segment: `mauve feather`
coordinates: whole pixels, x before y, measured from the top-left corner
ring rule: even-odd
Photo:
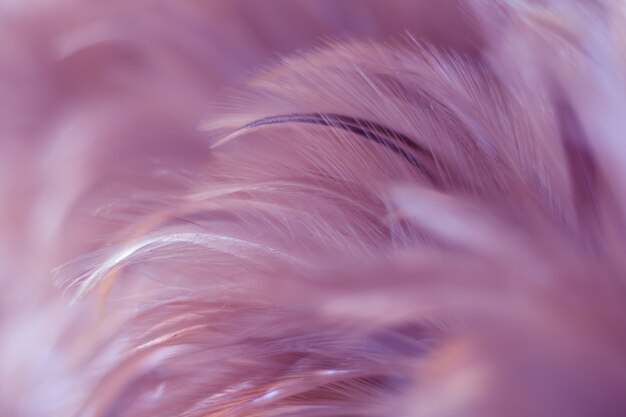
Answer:
[[[142,417],[399,416],[611,417],[626,414],[625,208],[624,83],[624,5],[613,1],[377,1],[329,0],[104,2],[0,0],[0,272],[0,416]]]

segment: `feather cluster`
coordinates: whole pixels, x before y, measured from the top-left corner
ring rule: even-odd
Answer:
[[[0,416],[149,417],[479,417],[613,417],[626,415],[626,79],[626,9],[621,1],[494,0],[490,1],[337,1],[207,2],[177,1],[89,3],[75,0],[14,2],[0,0],[0,198]]]

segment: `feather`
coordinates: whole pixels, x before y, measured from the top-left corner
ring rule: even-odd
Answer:
[[[622,142],[624,98],[624,6],[611,0],[584,1],[357,1],[194,2],[180,1],[85,3],[65,0],[57,3],[0,1],[0,104],[0,194],[5,202],[0,208],[0,415],[108,417],[464,416],[557,417],[616,416],[626,413],[625,250],[626,148]]]

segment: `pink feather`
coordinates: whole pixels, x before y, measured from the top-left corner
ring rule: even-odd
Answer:
[[[0,338],[0,416],[151,417],[407,416],[610,417],[626,415],[626,247],[625,42],[626,9],[615,1],[378,1],[330,0],[101,2],[0,0]]]

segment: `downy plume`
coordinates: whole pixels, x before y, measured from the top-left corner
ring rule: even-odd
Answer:
[[[101,2],[0,1],[0,197],[0,416],[107,417],[391,417],[609,417],[626,415],[626,146],[623,135],[626,130],[626,9],[621,1],[491,0],[430,2],[326,0]]]

